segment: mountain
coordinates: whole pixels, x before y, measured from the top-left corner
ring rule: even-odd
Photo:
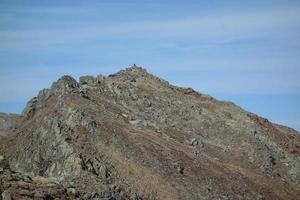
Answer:
[[[290,128],[274,124],[229,102],[219,101],[209,96],[197,92],[190,88],[176,87],[161,79],[150,74],[143,68],[134,66],[108,76],[82,76],[78,82],[70,76],[64,76],[52,84],[51,88],[40,91],[38,95],[29,101],[21,116],[17,116],[18,122],[7,126],[2,123],[1,127],[9,127],[9,134],[2,134],[0,151],[2,163],[6,163],[0,172],[0,192],[11,198],[21,194],[22,198],[49,199],[94,199],[116,200],[127,199],[145,200],[160,199],[180,200],[185,199],[296,199],[300,196],[300,136],[298,132]],[[8,179],[13,183],[5,185],[3,180],[17,173],[18,179]],[[23,188],[31,188],[30,195],[22,194]],[[22,185],[23,176],[28,178],[27,187]],[[40,181],[49,186],[41,189]]]

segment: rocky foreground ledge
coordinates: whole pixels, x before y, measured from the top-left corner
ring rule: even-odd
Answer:
[[[45,178],[37,176],[38,177],[33,177],[29,176],[13,171],[9,168],[8,161],[4,159],[4,157],[0,155],[0,189],[3,200],[24,199],[22,200],[29,199],[43,200],[48,199],[48,200],[53,199],[74,199],[75,195],[72,192],[71,188],[67,190],[61,185],[57,182],[50,178]]]
[[[38,95],[29,101],[21,116],[17,116],[17,123],[0,125],[5,133],[0,136],[0,155],[4,156],[0,172],[0,191],[3,199],[94,199],[117,200],[130,199],[141,200],[168,199],[172,200],[191,199],[297,199],[300,195],[300,136],[298,132],[290,128],[274,124],[229,102],[219,101],[209,96],[197,92],[190,88],[177,87],[149,73],[145,69],[134,66],[109,76],[83,76],[78,82],[70,76],[64,76],[52,84],[51,88],[40,91]]]

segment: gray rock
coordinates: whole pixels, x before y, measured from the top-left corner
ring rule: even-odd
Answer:
[[[2,199],[5,200],[13,200],[12,197],[11,192],[7,190],[6,189],[3,193],[2,191]]]
[[[92,76],[82,76],[81,78],[80,76],[79,83],[81,85],[95,85],[93,84],[97,83],[97,79]]]
[[[191,141],[191,145],[193,146],[197,146],[198,144],[198,142],[194,137]]]

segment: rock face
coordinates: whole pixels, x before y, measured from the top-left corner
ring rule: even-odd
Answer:
[[[19,199],[25,200],[26,199],[31,199],[42,200],[49,199],[49,200],[57,198],[64,199],[72,199],[76,198],[74,194],[72,194],[70,189],[68,190],[54,180],[41,177],[31,177],[11,170],[6,160],[0,158],[0,190],[1,194],[0,199],[6,200]]]
[[[93,77],[89,76],[81,77],[79,84],[72,77],[64,76],[52,85],[50,89],[43,90],[29,102],[22,114],[22,119],[12,134],[1,141],[0,153],[8,158],[10,169],[34,177],[57,180],[57,184],[67,189],[69,193],[61,193],[63,200],[71,193],[78,199],[173,199],[297,199],[300,194],[300,135],[293,129],[273,124],[266,119],[245,111],[232,103],[219,101],[209,96],[196,92],[189,88],[176,87],[150,74],[144,69],[134,66],[107,77],[101,76]]]

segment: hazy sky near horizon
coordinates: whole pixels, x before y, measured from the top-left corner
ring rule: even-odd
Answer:
[[[28,100],[37,94],[39,90],[48,86],[65,73],[77,78],[82,75],[110,74],[134,64],[142,66],[152,73],[163,78],[176,85],[190,87],[219,99],[231,101],[249,111],[254,112],[275,122],[300,130],[300,1],[259,0],[249,1],[214,1],[138,0],[65,1],[67,0],[38,1],[28,0],[0,0],[0,112],[20,113]]]

